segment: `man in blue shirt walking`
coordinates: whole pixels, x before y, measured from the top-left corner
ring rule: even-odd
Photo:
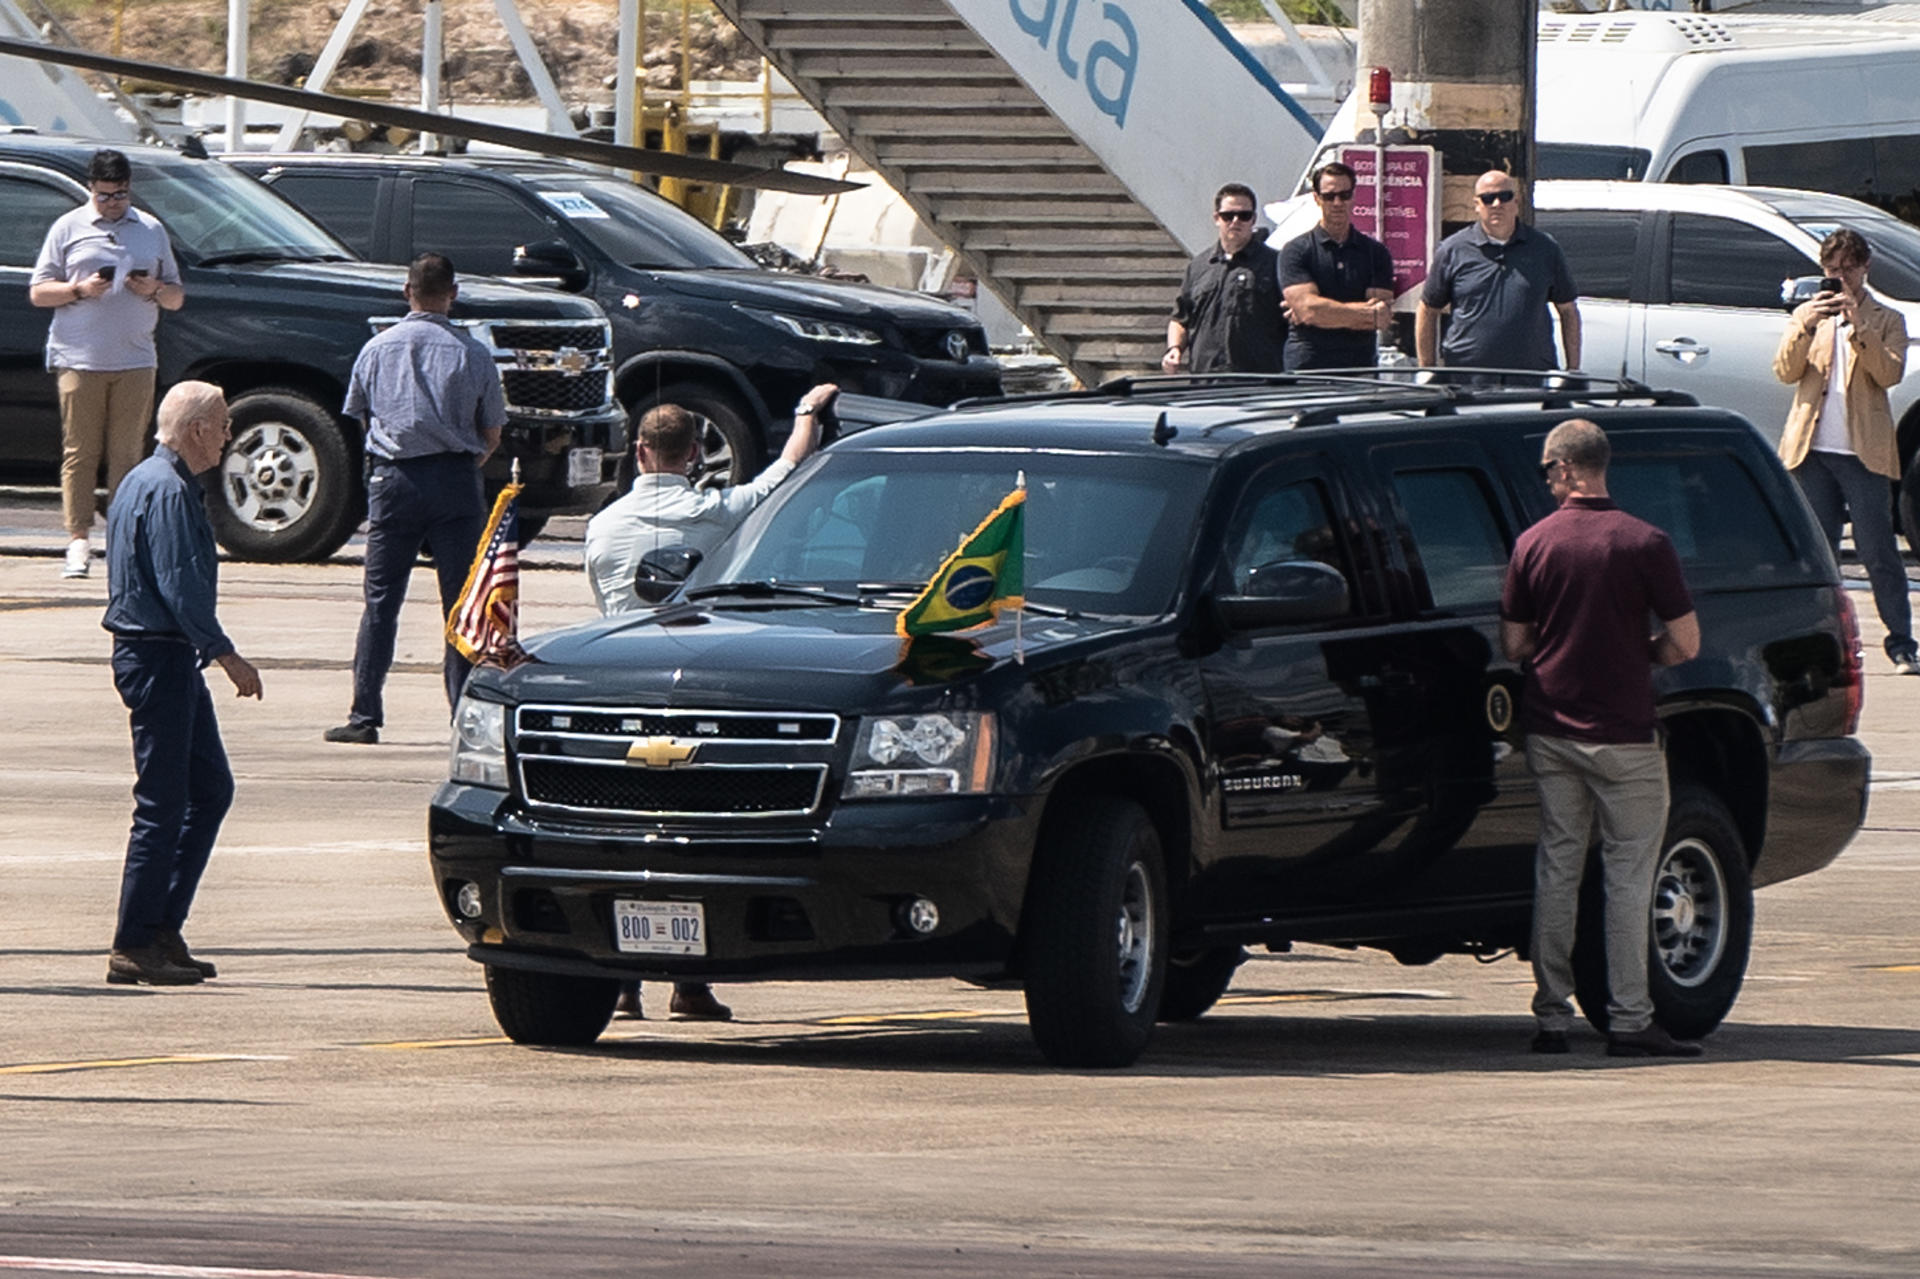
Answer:
[[[364,609],[355,647],[353,699],[348,723],[325,730],[326,741],[374,745],[384,720],[383,685],[392,665],[399,617],[412,568],[423,546],[431,551],[438,580],[442,619],[452,610],[465,583],[487,517],[480,467],[498,445],[506,418],[500,380],[488,350],[447,318],[458,294],[452,263],[444,256],[426,252],[411,262],[404,292],[411,310],[404,318],[369,341],[356,360],[344,411],[366,423],[368,526],[364,571]],[[443,661],[448,704],[455,702],[472,664],[448,644]]]
[[[120,906],[106,980],[116,984],[187,985],[215,976],[215,965],[193,958],[181,932],[235,788],[202,669],[218,663],[241,697],[262,697],[258,671],[238,654],[216,619],[217,553],[197,476],[217,465],[228,437],[228,410],[220,387],[190,380],[173,386],[160,405],[155,453],[128,472],[108,510],[109,605],[102,625],[114,635],[112,666],[116,688],[129,711],[136,769],[134,817],[124,867]]]

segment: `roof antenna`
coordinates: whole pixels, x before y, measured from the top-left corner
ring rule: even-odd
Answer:
[[[1159,415],[1154,426],[1151,437],[1153,443],[1163,447],[1176,437],[1178,433],[1176,428],[1169,423],[1167,413],[1163,410]]]

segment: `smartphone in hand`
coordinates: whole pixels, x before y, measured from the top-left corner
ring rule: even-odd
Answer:
[[[110,283],[115,277],[117,269],[115,265],[110,264],[101,267],[96,273],[98,277]]]
[[[129,272],[129,279],[145,279],[149,277],[150,271],[143,269],[134,269]]]
[[[1836,277],[1827,276],[1822,278],[1820,282],[1820,287],[1823,292],[1832,292],[1837,293],[1843,291],[1844,286],[1841,280]]]

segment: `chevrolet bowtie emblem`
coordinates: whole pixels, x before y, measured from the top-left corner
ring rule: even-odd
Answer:
[[[663,768],[676,766],[691,761],[698,747],[698,743],[682,743],[671,737],[651,737],[635,741],[629,748],[626,758],[628,763],[651,768]]]

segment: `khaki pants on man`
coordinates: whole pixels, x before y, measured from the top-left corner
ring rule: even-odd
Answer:
[[[1651,896],[1670,799],[1664,750],[1657,744],[1598,745],[1535,733],[1527,737],[1526,754],[1539,791],[1541,827],[1536,854],[1532,962],[1537,984],[1533,1009],[1541,1030],[1565,1032],[1572,1026],[1575,983],[1572,959],[1581,882],[1597,818],[1605,892],[1605,938],[1609,987],[1609,1034],[1632,1033],[1651,1025],[1654,1011],[1647,985]]]
[[[156,375],[154,367],[104,372],[64,369],[56,370],[63,443],[61,478],[64,522],[71,539],[86,539],[95,515],[95,480],[104,457],[109,501],[124,476],[140,461],[144,451],[145,431],[152,414]]]

